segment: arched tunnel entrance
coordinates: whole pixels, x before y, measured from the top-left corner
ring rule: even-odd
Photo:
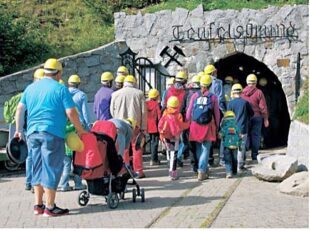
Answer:
[[[248,74],[254,73],[257,77],[259,82],[260,79],[264,77],[267,79],[267,85],[263,87],[257,84],[257,87],[262,90],[265,96],[269,114],[269,120],[270,124],[269,128],[263,128],[262,132],[263,136],[262,145],[269,148],[285,145],[287,144],[288,135],[290,123],[290,118],[286,98],[281,83],[273,72],[263,63],[250,56],[240,52],[236,52],[225,57],[217,61],[215,65],[218,71],[218,78],[224,82],[225,76],[231,76],[244,87],[246,86],[246,78]]]

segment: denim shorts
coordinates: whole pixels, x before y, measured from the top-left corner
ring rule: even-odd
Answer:
[[[63,170],[63,165],[65,153],[65,146],[64,139],[58,137],[46,132],[35,132],[28,136],[27,143],[28,147],[28,151],[32,153],[33,164],[32,171],[32,186],[40,185],[46,188],[56,190],[62,174]]]

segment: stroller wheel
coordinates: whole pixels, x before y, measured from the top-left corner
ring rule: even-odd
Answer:
[[[87,191],[82,191],[79,195],[78,200],[78,204],[81,206],[86,206],[89,201],[89,195]]]
[[[145,192],[144,188],[141,188],[140,190],[141,202],[145,202]]]
[[[110,193],[108,196],[108,201],[107,201],[109,208],[113,209],[117,208],[117,207],[119,203],[119,199],[117,193]]]
[[[137,193],[135,187],[132,191],[132,200],[135,204],[136,201],[136,199]]]

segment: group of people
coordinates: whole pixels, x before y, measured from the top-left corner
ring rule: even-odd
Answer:
[[[156,89],[149,89],[147,101],[143,92],[136,87],[137,79],[129,74],[126,67],[119,66],[115,80],[112,72],[104,72],[101,76],[101,86],[95,95],[94,100],[93,111],[97,120],[109,120],[115,124],[118,133],[116,143],[118,154],[122,156],[126,164],[131,164],[137,178],[145,177],[143,170],[143,143],[141,139],[145,134],[149,135],[151,142],[151,160],[150,165],[159,165],[158,146],[160,139],[165,145],[171,180],[178,180],[177,166],[183,167],[182,156],[190,151],[193,171],[197,173],[199,181],[207,179],[209,175],[208,167],[209,161],[212,157],[212,145],[217,139],[221,139],[220,152],[221,161],[225,163],[228,179],[239,171],[244,169],[246,142],[250,139],[253,160],[257,159],[262,123],[268,128],[268,114],[264,96],[260,90],[256,88],[257,78],[253,73],[246,78],[248,86],[244,89],[238,83],[228,87],[224,85],[221,80],[216,77],[217,69],[212,65],[207,65],[204,71],[193,77],[189,89],[186,85],[189,75],[184,71],[178,72],[174,78],[168,80],[169,87],[166,91],[161,93]],[[26,163],[26,189],[33,187],[35,195],[34,213],[49,216],[56,216],[68,214],[70,210],[57,207],[55,203],[56,190],[67,191],[72,189],[69,185],[73,151],[64,144],[67,134],[73,130],[81,137],[85,133],[89,132],[92,126],[88,105],[87,95],[79,89],[83,80],[77,75],[69,76],[67,88],[61,79],[62,75],[62,64],[56,59],[48,59],[45,63],[43,68],[36,71],[34,75],[36,81],[29,85],[19,97],[15,118],[16,130],[14,137],[25,140],[25,129],[27,134],[28,156]],[[74,175],[75,189],[82,189],[86,187],[78,176]],[[46,196],[46,204],[43,203],[43,192]]]

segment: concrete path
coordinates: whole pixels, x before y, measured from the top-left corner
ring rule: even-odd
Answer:
[[[36,227],[51,228],[56,227],[105,228],[112,227],[127,228],[168,227],[172,228],[177,227],[189,228],[194,227],[214,227],[218,228],[241,227],[253,228],[258,227],[270,227],[274,228],[285,227],[301,227],[305,228],[309,226],[308,211],[308,198],[299,198],[278,193],[275,188],[278,183],[270,183],[262,182],[251,176],[249,172],[232,179],[225,179],[225,171],[223,167],[211,168],[211,179],[199,183],[191,171],[189,162],[185,160],[185,166],[180,172],[181,178],[177,181],[170,181],[167,175],[168,171],[165,162],[161,165],[156,167],[150,167],[147,160],[145,164],[147,178],[139,180],[140,185],[145,188],[146,202],[141,204],[139,197],[136,203],[132,203],[132,197],[130,192],[126,194],[126,200],[120,202],[119,207],[113,210],[108,208],[103,197],[93,196],[86,207],[80,207],[76,201],[80,191],[64,192],[57,193],[56,203],[61,207],[69,207],[70,215],[66,216],[49,218],[33,215],[33,193],[24,190],[24,175],[0,175],[0,228],[19,227]]]

